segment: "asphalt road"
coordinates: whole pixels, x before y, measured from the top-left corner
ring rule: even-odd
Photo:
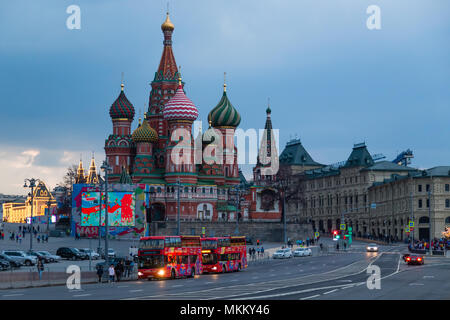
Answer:
[[[83,284],[80,290],[69,290],[64,286],[33,288],[0,291],[0,299],[26,300],[30,299],[69,300],[113,299],[190,300],[217,299],[262,300],[285,299],[289,300],[338,299],[448,299],[450,295],[450,261],[444,258],[426,258],[425,266],[406,266],[401,259],[401,253],[404,248],[397,246],[382,246],[379,253],[365,253],[365,244],[353,245],[350,251],[307,257],[301,257],[282,260],[269,259],[258,263],[250,263],[249,268],[240,272],[221,274],[203,274],[191,279],[161,280],[153,281],[129,281],[117,283]],[[369,290],[366,283],[370,275],[366,270],[369,265],[379,266],[381,273],[381,289]]]

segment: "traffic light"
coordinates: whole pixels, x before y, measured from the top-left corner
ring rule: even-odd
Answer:
[[[333,233],[333,239],[339,239],[340,238],[339,231],[340,230],[334,230]]]

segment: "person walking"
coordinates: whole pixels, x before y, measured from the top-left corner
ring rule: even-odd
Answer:
[[[130,261],[127,257],[127,260],[125,262],[124,277],[126,278],[130,276]]]
[[[261,255],[264,259],[264,248],[265,247],[261,246]]]
[[[37,267],[38,272],[39,276],[39,280],[42,280],[42,273],[44,270],[44,266],[41,258],[38,258]]]
[[[115,271],[114,266],[112,263],[108,269],[109,281],[107,282],[114,282],[115,275]]]
[[[103,270],[103,266],[101,265],[99,265],[99,267],[97,269],[98,282],[101,283],[102,281],[102,277],[104,272]]]
[[[124,269],[123,265],[121,261],[118,261],[120,262],[116,265],[115,270],[115,271],[117,282],[120,282],[122,274],[123,274],[124,270]]]

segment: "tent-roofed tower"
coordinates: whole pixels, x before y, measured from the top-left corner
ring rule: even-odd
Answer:
[[[175,93],[178,87],[178,81],[179,73],[172,47],[172,35],[175,27],[171,21],[168,12],[166,18],[161,27],[164,37],[164,46],[159,66],[151,83],[151,91],[149,96],[148,119],[150,126],[156,130],[159,137],[155,158],[157,158],[156,167],[160,168],[164,168],[166,164],[165,158],[163,151],[167,144],[169,137],[169,131],[168,124],[163,115],[164,106],[171,98]]]

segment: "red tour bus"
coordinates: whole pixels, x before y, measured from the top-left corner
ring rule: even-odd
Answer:
[[[222,273],[233,271],[238,271],[247,267],[247,254],[245,237],[209,237],[201,239],[202,249],[202,258],[203,272]]]
[[[141,238],[138,251],[138,279],[164,278],[192,277],[196,274],[202,274],[201,253],[201,244],[199,236],[150,236]]]

